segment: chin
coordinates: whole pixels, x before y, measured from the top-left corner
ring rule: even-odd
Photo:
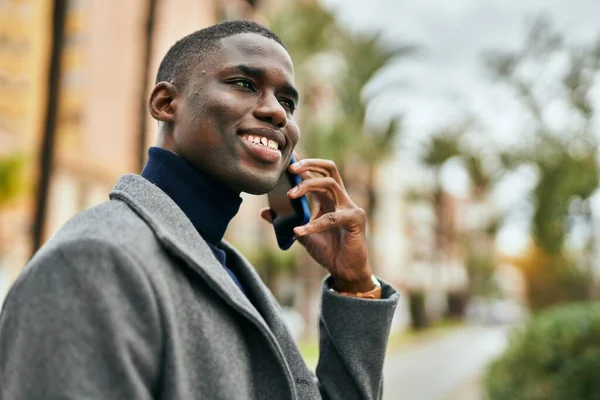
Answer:
[[[241,186],[241,192],[243,192],[254,195],[264,195],[273,190],[276,185],[278,181],[278,177],[272,178],[264,176],[259,179],[255,177],[248,177],[248,179],[245,179]]]

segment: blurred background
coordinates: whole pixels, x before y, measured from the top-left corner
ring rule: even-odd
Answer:
[[[474,399],[527,398],[497,388],[517,385],[505,376],[524,360],[507,360],[511,327],[530,328],[539,314],[553,321],[552,311],[576,302],[579,311],[599,297],[600,201],[598,186],[600,31],[600,1],[534,0],[529,1],[467,0],[320,0],[0,0],[0,302],[31,255],[65,222],[79,211],[107,200],[110,189],[122,173],[140,172],[157,130],[145,107],[159,62],[174,41],[198,29],[228,19],[250,19],[270,27],[284,40],[295,63],[296,81],[302,98],[297,117],[302,128],[299,156],[329,158],[337,163],[351,196],[369,215],[370,260],[377,274],[399,288],[402,297],[394,320],[385,372],[385,399]],[[315,364],[320,281],[324,274],[297,245],[285,253],[278,250],[272,230],[257,216],[267,197],[245,196],[242,207],[225,236],[249,257],[285,309],[292,330],[310,366]],[[536,381],[539,398],[588,398],[558,395]],[[577,321],[589,321],[598,316],[598,308]],[[590,361],[599,364],[599,352]]]

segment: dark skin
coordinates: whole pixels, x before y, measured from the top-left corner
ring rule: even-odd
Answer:
[[[153,90],[149,102],[150,113],[159,123],[158,146],[176,154],[236,193],[266,194],[274,188],[280,176],[288,165],[300,133],[293,114],[298,99],[294,84],[293,64],[287,51],[275,41],[257,34],[247,33],[232,36],[221,40],[221,47],[199,63],[185,85],[169,82],[159,82]],[[294,229],[299,241],[306,249],[313,259],[330,272],[335,290],[354,293],[372,291],[371,270],[367,256],[365,211],[352,202],[345,189],[338,170],[332,161],[317,159],[304,159],[289,167],[290,171],[303,177],[302,183],[288,192],[288,197],[295,198],[307,194],[314,197],[318,206],[308,224]],[[260,156],[242,135],[263,132],[279,144],[280,156],[270,159]],[[260,216],[271,222],[269,209],[263,209]]]

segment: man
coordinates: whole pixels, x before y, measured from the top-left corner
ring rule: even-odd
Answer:
[[[293,115],[298,96],[293,85],[293,63],[279,38],[265,28],[251,22],[227,22],[198,31],[177,42],[163,58],[149,102],[150,113],[159,123],[158,145],[149,150],[149,160],[141,176],[132,174],[120,177],[107,202],[75,216],[36,254],[8,294],[0,320],[0,398],[5,399],[369,399],[381,398],[383,362],[389,329],[398,296],[392,287],[373,278],[367,256],[365,236],[366,214],[350,200],[333,162],[307,158],[289,168],[304,177],[304,181],[289,193],[290,199],[309,193],[320,203],[310,222],[295,231],[309,254],[331,274],[323,286],[320,325],[320,358],[315,377],[308,370],[284,323],[280,308],[248,262],[221,238],[240,204],[239,193],[265,194],[272,189],[287,166],[300,134]],[[269,221],[269,209],[260,214]]]

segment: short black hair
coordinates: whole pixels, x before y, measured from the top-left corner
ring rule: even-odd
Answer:
[[[223,22],[197,31],[186,36],[176,42],[169,50],[161,61],[157,74],[155,83],[166,81],[171,83],[179,87],[184,87],[198,61],[212,52],[219,49],[221,39],[239,34],[248,33],[255,33],[274,40],[285,48],[285,46],[280,38],[274,33],[265,27],[254,22],[241,20]]]

